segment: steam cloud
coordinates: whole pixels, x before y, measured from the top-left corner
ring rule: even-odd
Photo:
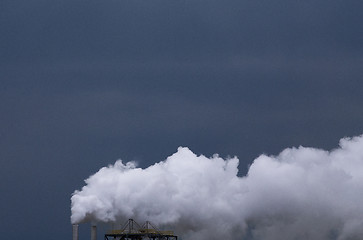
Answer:
[[[131,161],[125,164],[119,159],[115,164],[101,169],[86,180],[86,184],[81,191],[75,191],[71,199],[72,205],[72,224],[87,221],[118,222],[132,217],[141,222],[148,220],[160,226],[169,226],[185,239],[241,239],[278,240],[296,239],[322,240],[329,239],[346,240],[363,239],[363,136],[341,139],[339,148],[329,151],[302,147],[285,149],[277,156],[260,155],[250,167],[246,177],[237,177],[239,160],[237,158],[223,159],[216,155],[210,158],[196,155],[187,148],[179,147],[176,153],[166,159],[145,169],[138,168]]]

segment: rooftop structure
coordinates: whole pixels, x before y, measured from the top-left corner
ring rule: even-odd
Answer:
[[[129,219],[124,225],[122,229],[120,230],[112,230],[105,234],[104,240],[141,240],[145,239],[160,240],[177,240],[177,236],[174,235],[173,231],[161,231],[154,227],[151,223],[147,221],[144,225],[141,226],[134,221],[133,219]]]

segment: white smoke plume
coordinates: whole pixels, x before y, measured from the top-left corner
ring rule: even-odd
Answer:
[[[330,239],[345,240],[363,239],[363,136],[340,139],[339,148],[329,151],[302,147],[285,149],[277,156],[262,155],[253,161],[246,176],[241,178],[237,175],[239,162],[238,158],[223,159],[216,155],[210,158],[196,155],[187,148],[180,147],[176,153],[166,159],[145,169],[138,168],[131,161],[125,164],[119,159],[115,164],[101,169],[86,180],[86,184],[81,191],[75,191],[71,199],[72,223],[88,221],[117,222],[132,218],[141,222],[148,220],[160,226],[170,226],[186,240],[191,239],[209,240],[220,239],[232,240],[236,239],[281,240],[293,239],[326,240]]]

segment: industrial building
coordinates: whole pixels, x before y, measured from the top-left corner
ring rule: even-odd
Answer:
[[[111,230],[109,233],[105,234],[105,236],[104,240],[139,240],[143,239],[158,240],[177,240],[177,236],[174,235],[173,231],[161,231],[156,228],[148,221],[143,225],[141,226],[134,221],[133,219],[129,219],[124,225],[122,229],[120,230]]]
[[[152,225],[148,220],[145,224],[141,226],[132,219],[129,219],[123,226],[120,230],[111,230],[104,235],[104,240],[148,240],[146,239],[153,240],[177,240],[177,236],[175,235],[173,231],[161,231]],[[97,228],[94,224],[91,227],[91,240],[97,240]],[[79,240],[78,231],[78,225],[74,223],[73,228],[73,240]]]

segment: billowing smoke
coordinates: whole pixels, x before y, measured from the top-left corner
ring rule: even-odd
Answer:
[[[125,164],[119,159],[115,164],[101,169],[86,180],[86,184],[81,191],[75,191],[72,197],[72,224],[86,221],[119,222],[131,217],[142,222],[148,220],[160,226],[170,226],[185,239],[224,239],[228,240],[241,239],[278,240],[293,239],[326,240],[331,239],[344,240],[363,239],[363,136],[340,139],[339,148],[329,151],[302,147],[285,149],[277,156],[262,155],[253,161],[246,177],[238,177],[238,158],[222,159],[217,154],[210,158],[196,155],[187,148],[179,147],[176,153],[166,159],[145,169],[138,168],[131,161]]]

